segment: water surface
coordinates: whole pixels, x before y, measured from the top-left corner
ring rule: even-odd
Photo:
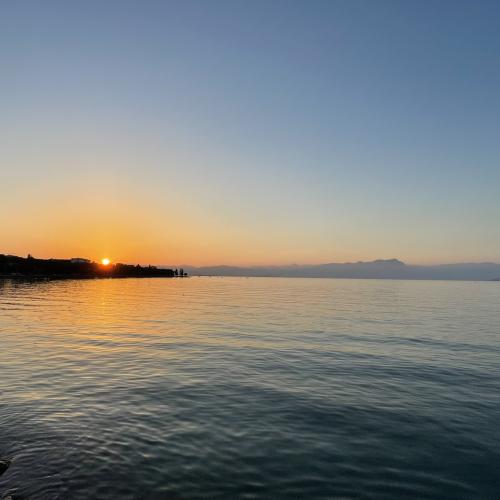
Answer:
[[[188,279],[141,279],[28,282],[0,281],[0,455],[14,458],[13,464],[0,479],[0,495],[14,492],[30,499],[294,499],[361,498],[498,499],[500,492],[500,362],[500,283],[254,278],[192,278]]]

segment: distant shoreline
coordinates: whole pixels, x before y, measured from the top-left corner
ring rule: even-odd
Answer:
[[[107,279],[118,279],[141,278],[179,278],[178,276],[155,276],[157,275],[143,276],[133,275],[128,276],[124,275],[114,276],[100,276],[78,275],[73,275],[69,274],[61,275],[51,274],[53,275],[30,275],[8,274],[0,274],[0,280],[36,281],[62,280],[66,279],[83,280],[90,280],[94,279],[98,280]],[[184,278],[190,277],[186,275],[180,278]]]
[[[206,276],[283,277],[330,278],[345,279],[384,279],[407,280],[484,281],[500,281],[500,263],[489,262],[477,263],[466,263],[431,265],[419,265],[407,264],[395,258],[391,259],[382,259],[366,262],[331,263],[310,265],[245,266],[229,266],[225,265],[197,267],[191,266],[185,266],[190,275]]]
[[[171,278],[188,276],[183,269],[165,269],[154,266],[145,266],[117,263],[111,263],[106,260],[101,263],[94,262],[84,258],[62,259],[38,259],[29,255],[25,258],[17,256],[0,254],[0,279],[9,279],[28,280],[35,279],[39,280],[60,279],[91,279],[114,278]]]

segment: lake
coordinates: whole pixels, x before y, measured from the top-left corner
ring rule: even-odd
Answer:
[[[499,499],[500,487],[500,283],[264,278],[192,278],[184,279],[130,279],[30,282],[0,281],[0,456],[14,459],[10,467],[0,478],[0,496],[12,493],[26,499],[363,499]]]

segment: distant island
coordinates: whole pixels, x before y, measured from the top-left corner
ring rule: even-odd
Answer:
[[[138,278],[147,277],[183,277],[187,276],[183,269],[166,269],[153,266],[145,266],[106,262],[105,264],[99,263],[83,258],[61,259],[38,259],[29,255],[25,258],[17,256],[0,254],[0,278],[35,278],[39,279],[80,278],[123,278],[134,277]]]
[[[263,266],[210,266],[198,267],[184,266],[191,275],[207,276],[288,277],[333,278],[366,279],[434,280],[498,281],[500,280],[500,264],[488,262],[478,263],[466,263],[431,265],[411,265],[394,258],[362,262],[330,263],[311,265]]]

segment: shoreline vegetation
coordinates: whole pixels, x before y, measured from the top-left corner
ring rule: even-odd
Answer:
[[[76,279],[104,278],[159,277],[171,278],[188,276],[183,269],[165,269],[154,266],[145,266],[117,263],[110,263],[106,265],[82,258],[62,259],[41,259],[35,258],[30,255],[26,258],[17,256],[0,254],[0,278],[17,279],[63,279],[67,278]]]

